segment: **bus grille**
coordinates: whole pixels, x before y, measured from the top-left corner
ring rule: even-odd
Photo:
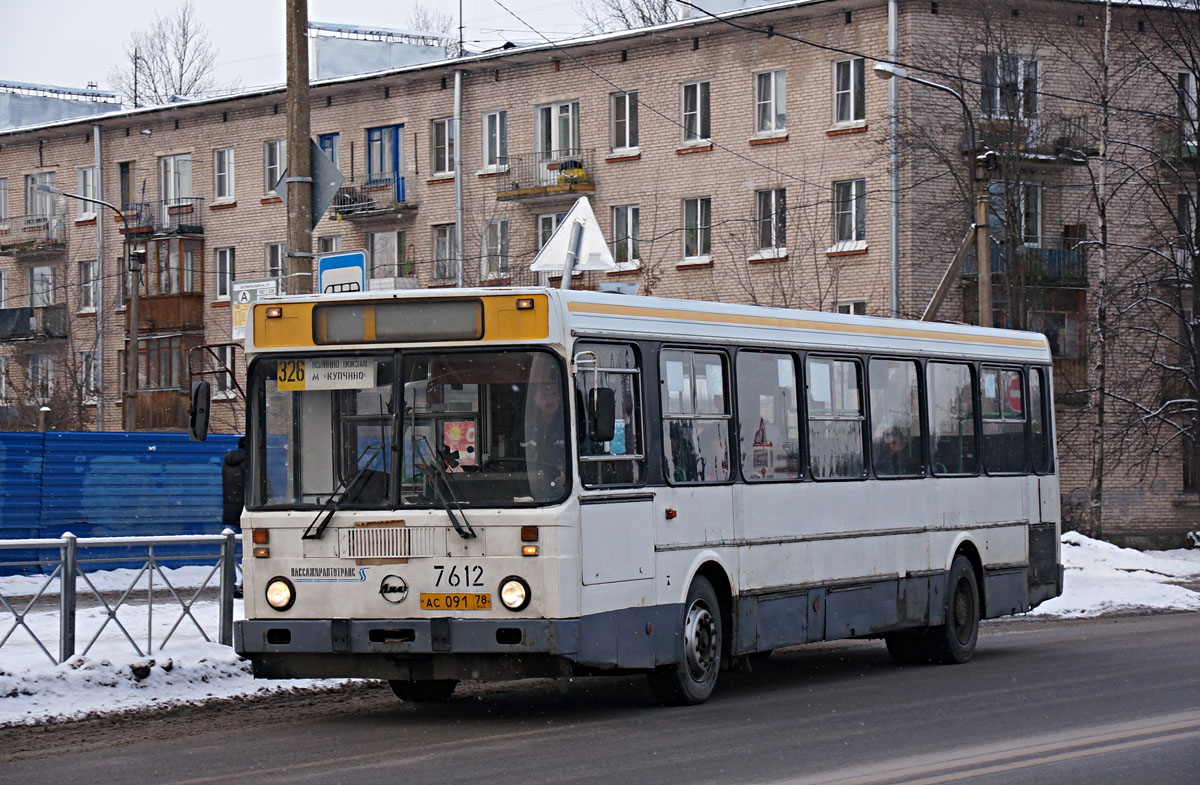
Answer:
[[[339,530],[340,549],[342,558],[403,558],[435,556],[444,554],[445,529],[441,527],[357,527]]]

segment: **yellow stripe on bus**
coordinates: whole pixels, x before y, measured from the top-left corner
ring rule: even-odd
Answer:
[[[570,302],[567,308],[572,312],[579,313],[671,319],[695,322],[707,322],[751,326],[764,326],[816,330],[837,333],[936,340],[1023,347],[1042,349],[1046,347],[1044,340],[1011,337],[951,333],[913,328],[886,327],[869,325],[834,323],[797,318],[769,317],[740,314],[729,314],[623,305],[611,305],[583,302]]]

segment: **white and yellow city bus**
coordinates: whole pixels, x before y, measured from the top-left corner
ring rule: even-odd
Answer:
[[[669,703],[700,703],[710,696],[721,669],[743,658],[810,641],[881,636],[897,661],[966,662],[975,651],[980,619],[1020,613],[1061,592],[1059,503],[1053,435],[1050,351],[1042,335],[963,326],[588,292],[532,288],[431,290],[285,298],[254,304],[246,335],[249,472],[246,509],[245,618],[236,628],[236,647],[261,678],[356,677],[386,679],[402,699],[448,698],[459,680],[645,671],[656,698]]]

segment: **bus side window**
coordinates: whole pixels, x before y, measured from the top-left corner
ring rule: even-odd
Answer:
[[[933,468],[934,474],[975,474],[977,470],[977,454],[971,365],[956,363],[930,362],[927,367],[928,415],[930,437],[932,441]]]
[[[661,353],[662,392],[664,447],[668,481],[679,484],[728,481],[731,477],[729,450],[729,414],[724,358],[721,354],[665,349]]]
[[[644,479],[644,455],[640,406],[640,372],[634,347],[621,344],[580,344],[575,347],[576,357],[588,353],[595,354],[595,363],[582,363],[576,373],[574,394],[579,448],[579,470],[584,486],[639,485]],[[615,414],[613,439],[604,441],[593,441],[588,434],[586,405],[590,398],[589,392],[596,386],[613,391]]]
[[[984,367],[981,372],[981,410],[983,425],[984,465],[987,472],[1004,473],[1014,473],[1025,471],[1025,398],[1021,371]]]
[[[736,367],[738,385],[739,441],[743,477],[748,481],[798,479],[801,475],[799,421],[795,362],[791,355],[742,350],[737,356]]]
[[[807,363],[809,456],[813,479],[856,478],[864,476],[862,376],[859,364],[855,361],[809,357]]]
[[[1029,405],[1031,432],[1031,467],[1034,472],[1044,473],[1049,471],[1049,434],[1046,425],[1043,391],[1043,370],[1039,368],[1032,368],[1029,374],[1029,384],[1030,398]]]
[[[888,477],[907,476],[920,476],[924,474],[918,382],[919,372],[917,364],[912,361],[875,359],[870,361],[869,368],[873,465],[876,476]]]

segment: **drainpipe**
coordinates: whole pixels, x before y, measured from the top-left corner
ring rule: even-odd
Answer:
[[[889,185],[890,189],[889,240],[890,306],[892,319],[900,316],[899,292],[899,178],[898,101],[899,79],[888,79],[889,109]],[[888,44],[889,60],[894,63],[898,61],[898,0],[888,0]]]
[[[104,271],[104,229],[106,214],[97,209],[97,261],[96,265],[97,279],[94,283],[95,289],[96,321],[96,350],[93,362],[93,372],[97,381],[96,431],[104,431],[105,402],[103,393],[104,365],[104,319],[105,313],[103,293]],[[101,159],[101,127],[97,123],[93,128],[95,179],[96,193],[103,199],[103,183]]]
[[[463,177],[462,166],[462,145],[463,141],[462,124],[462,89],[463,69],[455,70],[454,97],[454,129],[455,211],[456,273],[456,287],[463,287],[463,209],[462,186]]]

